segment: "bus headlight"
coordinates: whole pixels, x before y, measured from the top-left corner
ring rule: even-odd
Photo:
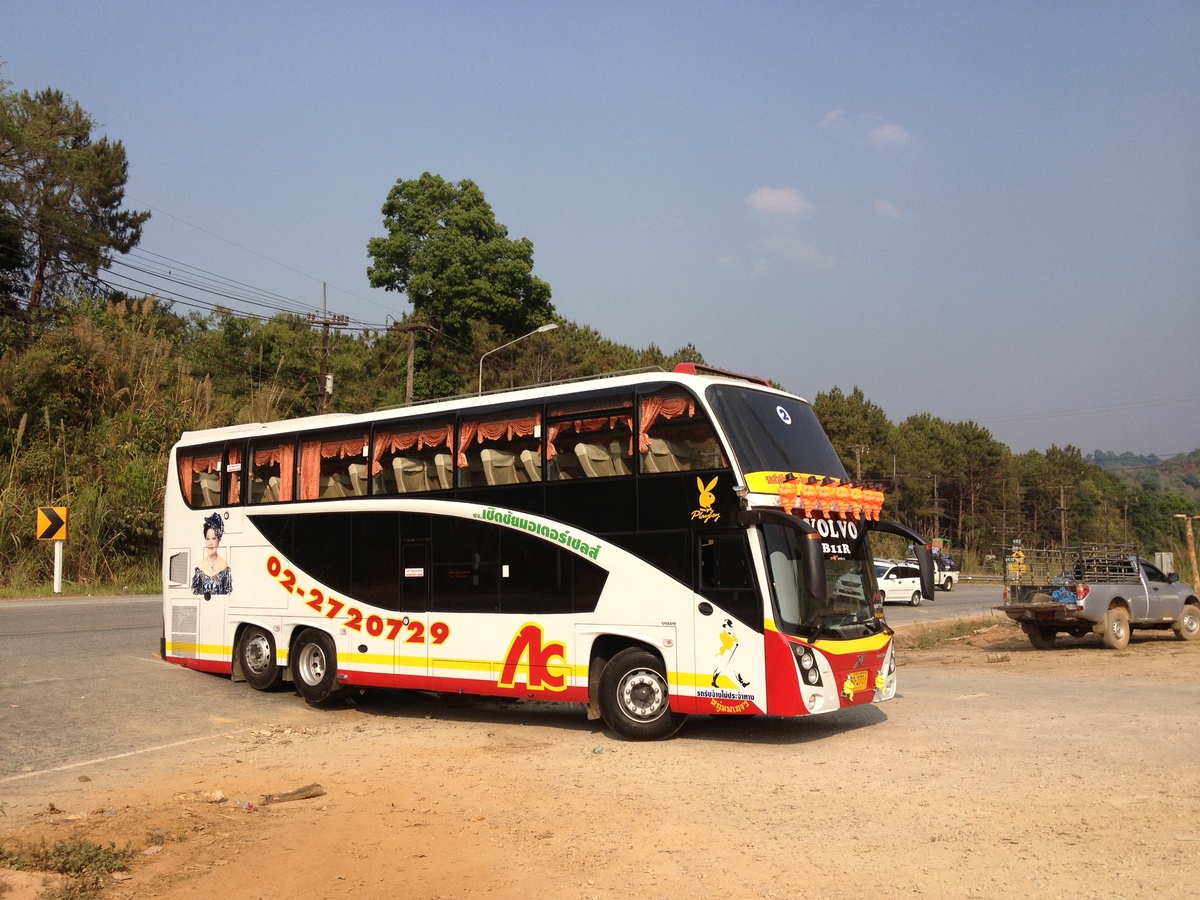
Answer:
[[[802,644],[792,644],[792,649],[800,669],[804,681],[811,685],[821,685],[821,678],[815,655],[812,649]]]

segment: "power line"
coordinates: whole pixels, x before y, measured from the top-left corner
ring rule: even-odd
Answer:
[[[167,217],[207,235],[253,255],[263,260],[279,266],[300,276],[319,284],[326,284],[326,280],[302,271],[214,232],[186,220],[174,214],[151,205],[129,197],[130,203],[147,208],[156,213]],[[370,298],[336,285],[330,285],[331,288],[345,294],[389,312],[391,308]]]
[[[1188,395],[1178,397],[1158,398],[1115,404],[1055,411],[1033,412],[988,417],[977,420],[979,424],[1003,422],[1029,421],[1077,415],[1091,414],[1143,408],[1153,406],[1200,401],[1200,395]]]

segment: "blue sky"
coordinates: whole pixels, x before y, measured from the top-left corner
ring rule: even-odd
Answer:
[[[384,233],[380,208],[392,184],[428,172],[477,182],[509,234],[534,242],[535,273],[550,283],[558,313],[622,343],[673,350],[691,341],[712,364],[765,376],[804,396],[857,386],[896,423],[915,413],[978,422],[1017,452],[1060,446],[1167,454],[1200,448],[1200,5],[1193,3],[289,3],[16,3],[0,0],[0,76],[18,89],[61,88],[125,144],[130,161],[129,206],[154,209],[140,249],[281,296],[298,307],[319,309],[325,281],[330,311],[379,325],[409,309],[404,297],[368,287],[366,241]]]

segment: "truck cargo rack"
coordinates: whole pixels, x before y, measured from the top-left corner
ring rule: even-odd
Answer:
[[[1065,549],[1040,549],[1015,546],[1005,554],[1004,583],[1009,586],[1050,585],[1070,588],[1079,583],[1126,583],[1139,581],[1139,573],[1136,565],[1137,547],[1133,544],[1101,544],[1089,543]]]

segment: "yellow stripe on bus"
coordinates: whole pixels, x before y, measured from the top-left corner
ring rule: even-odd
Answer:
[[[881,649],[891,640],[891,635],[885,632],[878,634],[848,641],[813,641],[813,646],[833,655],[842,655],[865,652]]]
[[[168,655],[192,654],[197,656],[206,658],[214,656],[225,659],[230,659],[232,654],[232,648],[224,645],[208,645],[191,642],[167,642],[166,647]]]

